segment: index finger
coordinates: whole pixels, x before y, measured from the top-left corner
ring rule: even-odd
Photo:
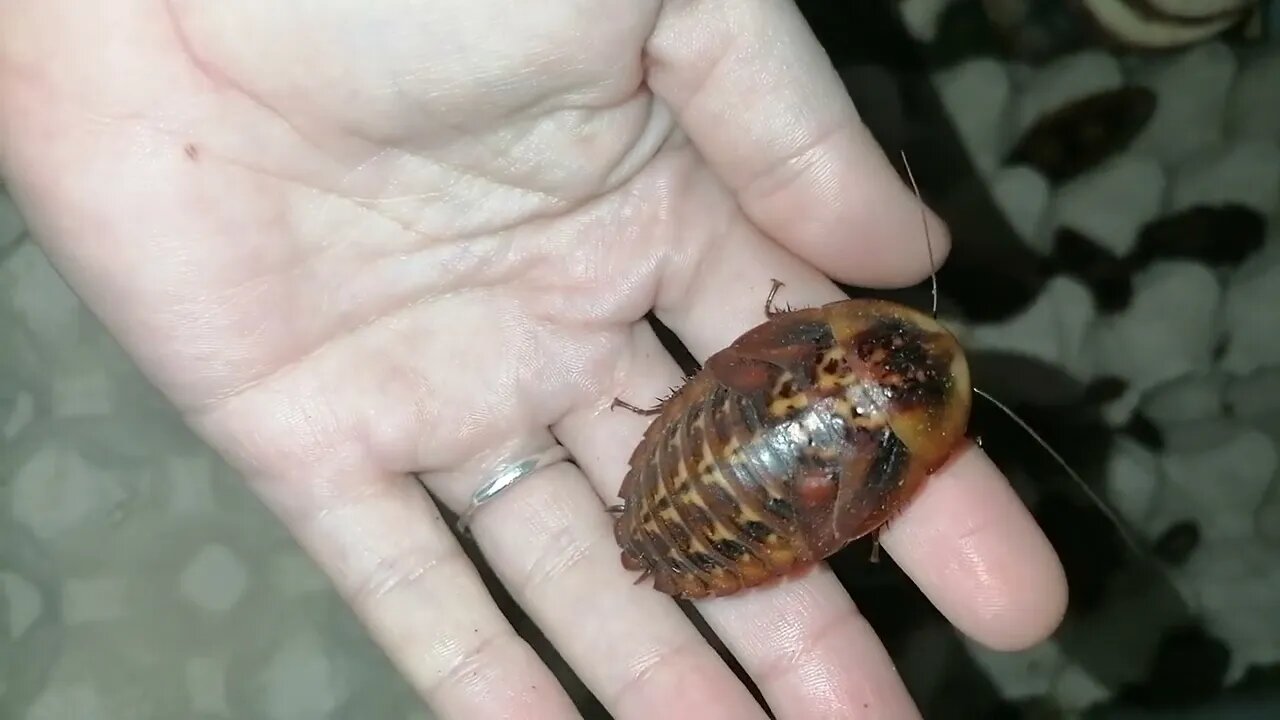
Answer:
[[[721,179],[731,188],[748,218],[776,241],[838,280],[867,287],[893,287],[913,284],[930,274],[929,256],[920,250],[920,237],[928,227],[935,264],[943,262],[951,245],[942,221],[926,209],[900,177],[861,120],[841,80],[794,3],[757,0],[696,1],[666,4],[646,47],[649,86],[675,109],[683,129]]]

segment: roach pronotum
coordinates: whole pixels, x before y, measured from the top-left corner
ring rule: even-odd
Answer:
[[[959,341],[936,320],[936,277],[933,315],[884,300],[847,299],[816,308],[777,311],[773,301],[782,284],[775,280],[763,307],[766,320],[709,358],[696,375],[656,407],[642,409],[617,398],[613,405],[655,418],[633,453],[619,493],[615,531],[623,566],[653,579],[655,589],[681,599],[727,596],[821,561],[855,541],[882,528],[918,491],[928,476],[945,464],[965,439],[974,393],[991,401],[1028,431],[1089,492],[1087,485],[1014,413],[971,385],[967,360]]]

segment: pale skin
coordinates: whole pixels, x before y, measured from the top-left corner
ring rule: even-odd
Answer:
[[[615,396],[646,407],[682,377],[642,318],[652,308],[701,360],[761,320],[772,277],[786,282],[778,302],[798,308],[843,297],[829,277],[865,286],[902,286],[929,275],[920,206],[869,136],[831,66],[791,3],[768,1],[553,0],[534,4],[468,0],[303,3],[13,0],[0,5],[0,167],[35,236],[66,278],[201,436],[228,459],[317,562],[424,700],[442,718],[569,718],[578,715],[560,685],[494,606],[434,502],[458,512],[492,469],[558,441],[575,456],[523,481],[476,513],[470,529],[502,581],[616,718],[762,719],[765,713],[673,603],[621,567],[608,512],[648,418],[609,407]],[[880,540],[958,629],[995,649],[1018,649],[1043,640],[1061,620],[1067,591],[1059,561],[996,467],[971,445],[934,478]],[[875,634],[828,569],[783,584],[695,606],[752,677],[779,718],[907,718],[918,714]],[[947,230],[929,214],[935,259],[946,257]]]

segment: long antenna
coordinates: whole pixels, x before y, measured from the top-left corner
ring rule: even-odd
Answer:
[[[1088,485],[1050,445],[1013,411],[979,388],[971,386],[974,393],[985,399],[1000,410],[1031,436],[1058,464],[1091,499],[1116,528],[1122,539],[1139,563],[1150,565],[1156,574],[1160,576],[1189,603],[1198,604],[1199,600],[1188,597],[1186,593],[1181,591],[1181,587],[1171,570],[1164,564],[1130,532],[1115,510]]]
[[[1129,532],[1119,516],[1109,504],[1089,486],[1051,446],[1024,421],[1010,409],[987,393],[976,387],[972,387],[973,392],[982,397],[999,409],[1036,440],[1038,444],[1050,454],[1064,471],[1085,491],[1117,528],[1130,549],[1140,556],[1146,557],[1146,548]]]
[[[978,387],[971,386],[972,391],[996,407],[1031,436],[1090,498],[1117,529],[1123,541],[1138,560],[1155,565],[1157,570],[1174,588],[1179,587],[1168,568],[1155,559],[1151,553],[1129,530],[1118,514],[1066,461],[1059,453],[1012,410]],[[937,318],[939,299],[938,281],[928,224],[927,212],[904,150],[900,152],[907,175],[917,199],[921,202],[921,215],[930,266],[930,276],[932,288],[932,317]]]
[[[934,257],[928,227],[927,215],[922,197],[906,157],[905,151],[901,151],[901,156],[910,182],[914,192],[921,205],[921,216],[929,261],[930,275],[932,287],[932,316],[936,321],[938,312],[939,296],[938,283]]]

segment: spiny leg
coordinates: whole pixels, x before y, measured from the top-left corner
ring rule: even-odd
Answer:
[[[666,401],[660,401],[652,407],[646,408],[641,408],[626,402],[619,398],[615,398],[611,404],[610,409],[621,408],[632,412],[642,416],[650,416],[659,414],[664,406]]]
[[[879,563],[880,559],[881,541],[881,536],[887,528],[887,523],[874,530],[872,537],[872,547],[870,555],[870,562],[875,563]]]
[[[788,305],[785,309],[779,310],[774,303],[777,292],[786,284],[776,278],[772,280],[771,289],[767,297],[764,305],[765,313],[768,318],[772,318],[790,311],[791,309]]]
[[[618,408],[622,408],[643,416],[651,416],[659,414],[668,402],[669,402],[679,393],[682,386],[670,387],[668,394],[664,397],[659,399],[656,404],[648,408],[641,408],[616,397],[611,404],[610,409]],[[685,378],[684,382],[687,383],[690,378]]]

